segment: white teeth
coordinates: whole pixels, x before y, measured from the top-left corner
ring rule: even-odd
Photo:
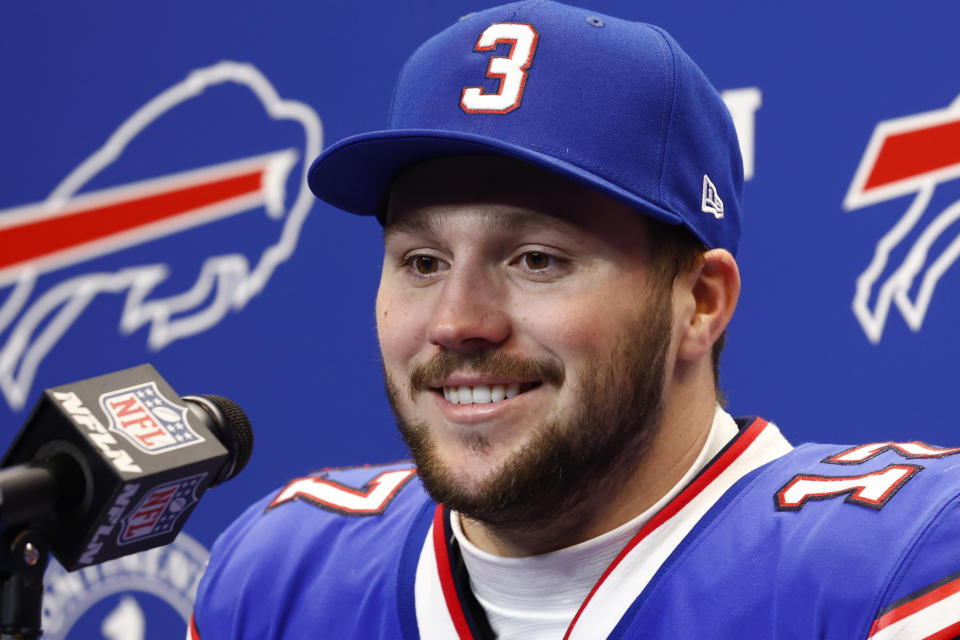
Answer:
[[[467,386],[449,387],[443,387],[444,397],[453,404],[478,404],[496,402],[515,397],[519,394],[519,382],[508,385],[479,385],[472,387]]]
[[[489,386],[480,385],[473,388],[473,403],[487,403],[491,402],[491,391]]]

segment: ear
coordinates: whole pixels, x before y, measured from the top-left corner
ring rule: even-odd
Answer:
[[[684,305],[689,310],[679,321],[683,323],[679,332],[678,356],[679,360],[694,361],[710,355],[714,343],[722,334],[732,316],[738,300],[740,289],[740,277],[736,261],[730,253],[722,248],[704,252],[703,261],[697,269],[678,278],[684,289],[680,293],[692,304]]]

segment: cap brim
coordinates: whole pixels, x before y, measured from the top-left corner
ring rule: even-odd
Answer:
[[[582,184],[668,224],[682,224],[681,217],[575,165],[521,146],[475,134],[452,131],[420,129],[372,131],[344,139],[324,151],[311,165],[308,175],[309,187],[317,197],[340,209],[360,215],[379,215],[384,212],[387,190],[398,174],[406,168],[424,160],[446,156],[477,154],[505,155],[542,167]]]

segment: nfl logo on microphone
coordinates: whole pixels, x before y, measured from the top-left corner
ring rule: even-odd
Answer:
[[[186,407],[175,404],[162,395],[154,382],[148,382],[143,384],[103,394],[99,401],[110,423],[108,428],[112,432],[118,433],[144,453],[154,455],[203,442],[204,438],[197,434],[188,424]]]
[[[123,526],[117,538],[118,544],[123,545],[171,532],[180,516],[199,499],[195,494],[197,486],[208,475],[204,473],[184,479],[158,486],[140,500],[136,507],[123,521]]]

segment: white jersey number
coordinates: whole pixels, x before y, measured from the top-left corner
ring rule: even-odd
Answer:
[[[826,476],[814,474],[798,474],[775,494],[775,503],[778,510],[800,510],[810,500],[822,500],[846,495],[846,502],[880,510],[898,490],[921,470],[921,465],[890,465],[881,471],[855,476]],[[960,448],[945,448],[932,446],[918,441],[897,443],[888,441],[857,446],[823,459],[821,463],[836,465],[859,465],[886,452],[893,452],[906,459],[934,459],[960,454]]]
[[[357,516],[381,515],[397,493],[415,474],[415,469],[402,469],[381,473],[360,488],[349,487],[324,477],[307,477],[293,480],[277,495],[267,508],[268,510],[295,500],[301,500],[323,509],[343,514]]]
[[[507,43],[511,45],[508,56],[495,56],[490,59],[486,76],[500,81],[497,93],[485,93],[483,87],[476,86],[463,88],[460,104],[466,113],[481,113],[504,114],[516,109],[521,101],[527,78],[527,70],[531,65],[539,36],[532,25],[524,23],[494,23],[484,30],[478,39],[474,50],[480,52],[494,50],[497,45]]]
[[[907,459],[930,459],[946,457],[960,453],[960,447],[954,448],[945,448],[933,446],[917,441],[898,443],[888,441],[857,446],[825,459],[821,462],[833,464],[854,465],[867,461],[888,451],[892,451]]]
[[[823,500],[846,495],[846,502],[874,508],[880,510],[894,494],[923,467],[915,465],[891,465],[882,470],[857,476],[830,476],[799,474],[779,490],[775,497],[777,510],[800,510],[809,500]]]

